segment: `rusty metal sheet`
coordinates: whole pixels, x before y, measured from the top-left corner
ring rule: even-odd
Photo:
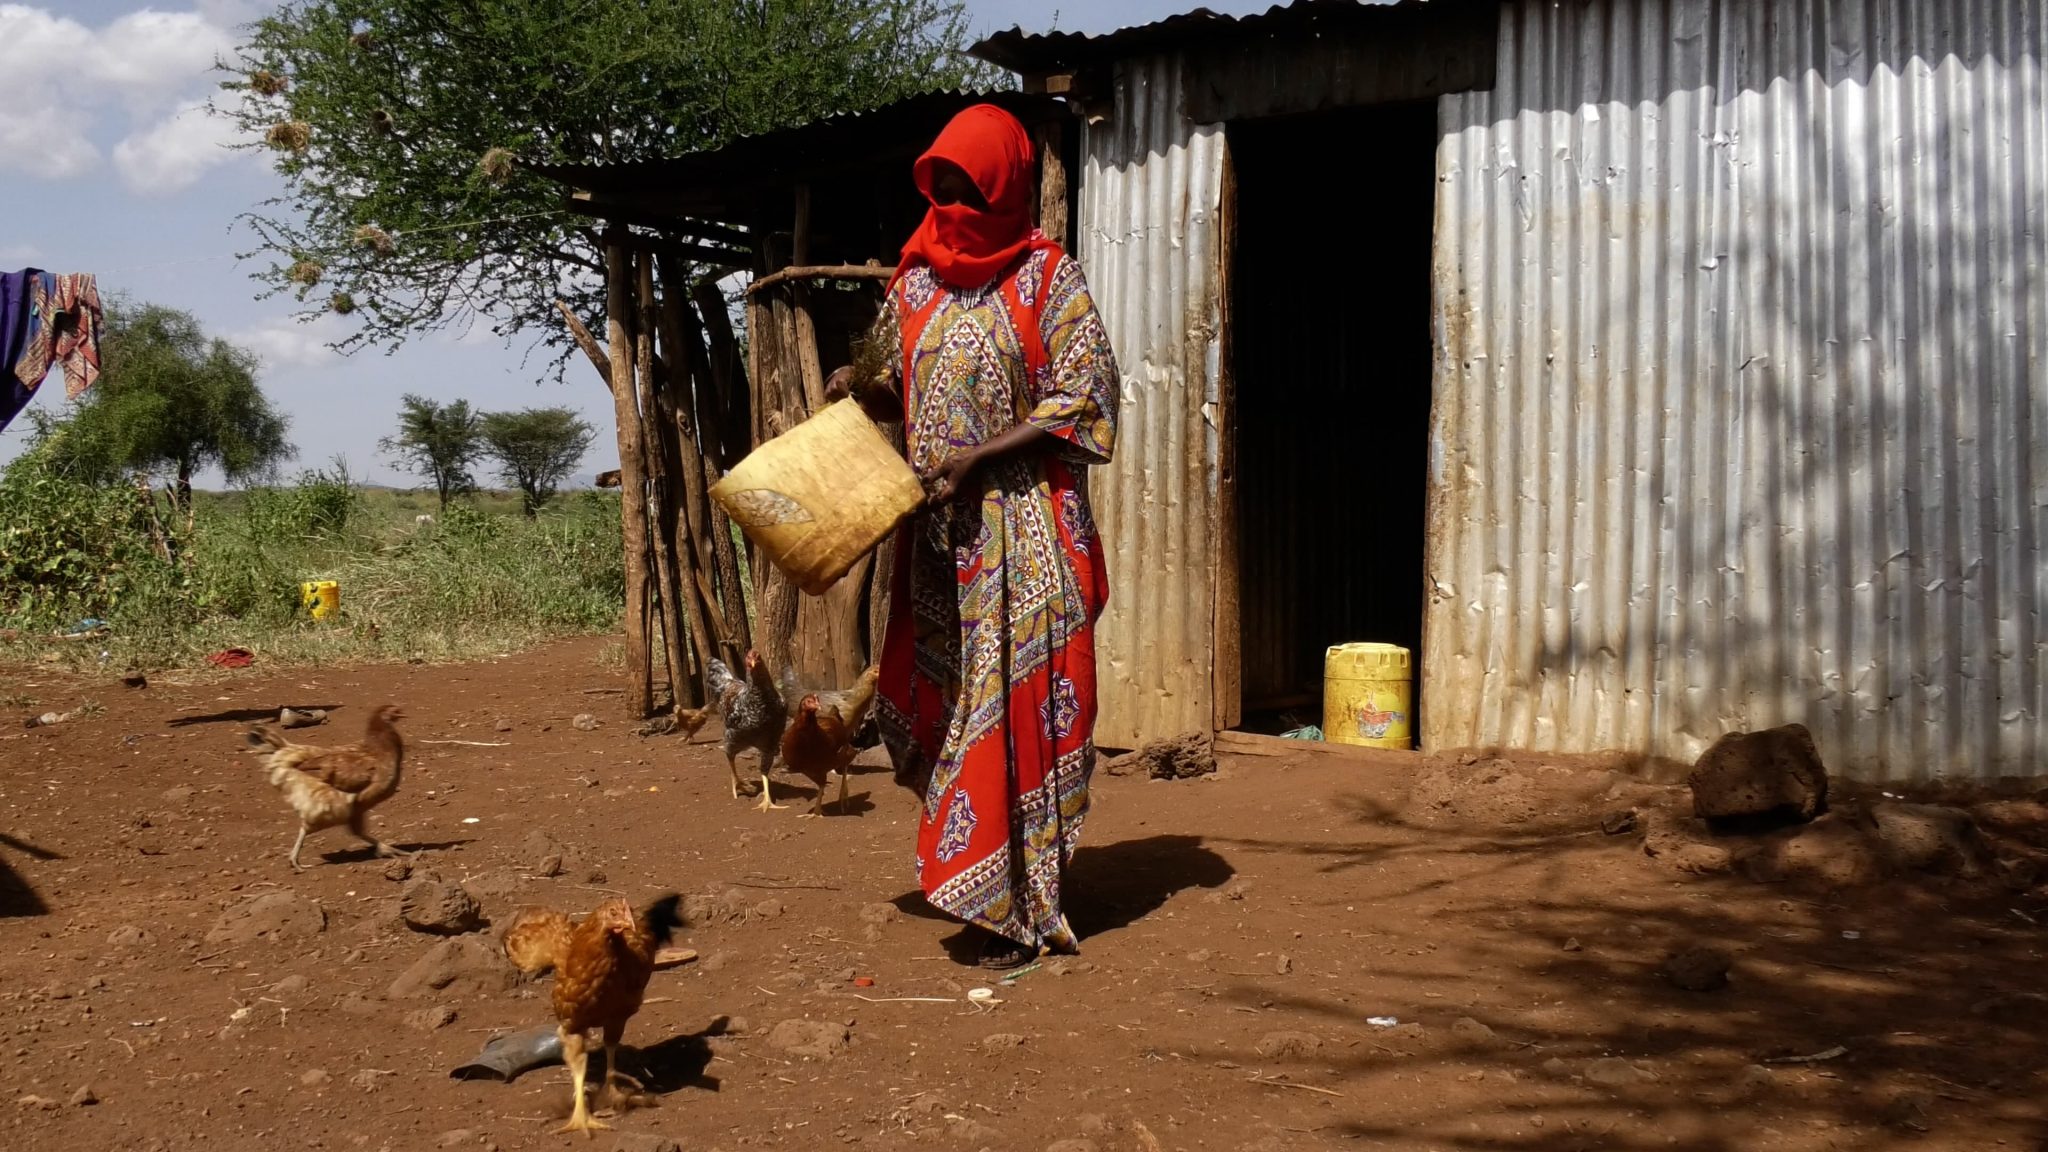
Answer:
[[[1097,636],[1101,711],[1096,738],[1105,746],[1130,747],[1148,738],[1210,727],[1216,561],[1212,532],[1219,483],[1221,355],[1221,260],[1218,248],[1223,141],[1220,127],[1193,125],[1182,117],[1183,74],[1178,56],[1120,63],[1115,70],[1112,112],[1084,128],[1078,213],[1079,257],[1104,316],[1123,376],[1122,422],[1114,461],[1093,471],[1091,492],[1108,554],[1113,593]]]

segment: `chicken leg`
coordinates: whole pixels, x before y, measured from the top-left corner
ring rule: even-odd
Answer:
[[[359,811],[351,813],[349,820],[349,828],[356,837],[372,846],[375,856],[379,858],[392,858],[402,854],[368,832],[365,821],[366,813]]]
[[[572,1032],[565,1025],[558,1030],[562,1043],[563,1058],[572,1076],[573,1110],[568,1122],[555,1132],[562,1133],[581,1131],[588,1137],[592,1131],[610,1130],[611,1126],[592,1117],[585,1096],[588,1051],[586,1039],[582,1031]]]
[[[732,796],[735,800],[740,798],[741,775],[737,765],[736,757],[728,751],[727,756],[732,779]]]
[[[766,812],[772,809],[778,810],[788,807],[785,805],[777,804],[772,801],[771,781],[765,763],[761,771],[762,799],[758,807],[759,811]]]
[[[617,1027],[607,1026],[604,1030],[604,1043],[606,1059],[605,1075],[597,1097],[599,1107],[620,1110],[632,1102],[632,1094],[621,1090],[620,1085],[629,1085],[635,1093],[643,1088],[637,1080],[621,1071],[619,1064],[619,1056],[624,1027],[622,1022]]]
[[[299,860],[299,855],[309,829],[303,821],[289,856],[289,862],[296,873],[305,871]]]

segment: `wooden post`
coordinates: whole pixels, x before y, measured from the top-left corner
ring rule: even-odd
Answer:
[[[646,483],[639,411],[633,381],[632,343],[628,328],[633,294],[631,252],[623,245],[624,231],[614,226],[606,234],[607,326],[621,476],[622,550],[626,588],[625,630],[627,686],[626,707],[638,718],[653,712],[648,611],[648,558],[649,536],[646,513]]]
[[[658,324],[669,367],[665,391],[671,402],[667,432],[674,442],[673,460],[677,473],[671,490],[678,506],[672,539],[677,566],[678,593],[686,606],[699,663],[707,666],[725,640],[714,596],[705,596],[703,575],[711,564],[709,542],[703,538],[708,530],[708,503],[701,456],[696,437],[689,348],[680,340],[680,311],[685,303],[671,291],[663,301]],[[665,266],[663,280],[673,287],[676,279]],[[727,651],[726,659],[735,660],[738,654]],[[652,313],[651,285],[647,290]]]
[[[1064,156],[1064,134],[1062,122],[1055,120],[1042,126],[1036,133],[1036,147],[1040,160],[1040,198],[1038,212],[1041,230],[1049,237],[1064,247],[1069,245],[1068,179]]]
[[[698,699],[684,648],[681,596],[683,589],[674,549],[674,472],[668,461],[673,430],[665,429],[656,389],[654,352],[655,328],[652,255],[643,251],[636,254],[635,354],[639,403],[643,415],[642,444],[649,480],[646,500],[653,513],[649,539],[655,563],[663,637],[663,652],[668,671],[672,707],[696,706]]]
[[[825,406],[824,383],[814,319],[810,310],[811,286],[798,280],[790,284],[799,367],[807,415],[814,414]],[[792,264],[802,266],[809,264],[809,235],[811,219],[811,197],[809,184],[799,184],[796,189],[795,217]]]
[[[718,393],[731,391],[730,377],[721,383],[714,353],[705,341],[706,333],[696,313],[665,266],[665,304],[673,315],[673,328],[678,344],[674,355],[679,383],[694,381],[694,431],[701,449],[702,501],[693,506],[693,530],[697,532],[699,550],[709,547],[709,555],[700,555],[702,574],[716,574],[718,595],[707,597],[707,608],[723,616],[722,644],[734,659],[751,644],[737,557],[729,522],[707,493],[735,460],[729,459],[719,444]]]

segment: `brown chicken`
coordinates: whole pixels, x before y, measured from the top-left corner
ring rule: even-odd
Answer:
[[[844,811],[848,781],[848,770],[855,755],[853,744],[873,699],[880,669],[870,667],[850,689],[835,693],[810,693],[802,696],[781,744],[782,757],[788,768],[810,780],[818,789],[808,816],[820,816],[830,774],[839,773],[838,805]]]
[[[298,856],[308,833],[345,824],[356,837],[372,845],[379,857],[399,854],[368,832],[365,820],[369,811],[394,795],[400,785],[404,743],[393,723],[403,717],[398,707],[386,704],[370,712],[363,741],[358,744],[332,748],[292,743],[274,728],[263,726],[249,732],[250,743],[271,748],[265,758],[269,780],[299,817],[301,825],[289,857],[293,870],[302,870]]]
[[[504,936],[504,950],[515,966],[530,975],[553,968],[552,1006],[558,1020],[564,1060],[571,1073],[574,1097],[572,1116],[560,1132],[590,1131],[611,1127],[593,1118],[585,1098],[587,1059],[586,1031],[601,1027],[607,1067],[599,1096],[600,1106],[611,1106],[620,1100],[614,1085],[623,1078],[618,1062],[619,1047],[628,1020],[638,1012],[659,951],[681,924],[679,895],[669,894],[652,903],[636,917],[624,898],[609,898],[574,926],[562,912],[531,907],[517,914]]]

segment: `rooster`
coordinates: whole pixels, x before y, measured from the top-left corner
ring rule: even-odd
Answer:
[[[295,871],[303,871],[298,857],[308,833],[345,824],[357,838],[371,845],[379,857],[399,854],[368,832],[365,819],[369,811],[394,795],[400,784],[404,743],[393,722],[403,718],[398,707],[386,704],[371,711],[362,743],[332,748],[292,743],[273,727],[259,727],[247,734],[252,745],[269,747],[266,762],[269,780],[300,818],[300,828],[288,859]]]
[[[717,701],[724,728],[722,747],[732,775],[733,798],[740,796],[739,754],[752,749],[760,756],[761,811],[785,807],[773,802],[769,776],[788,720],[787,704],[771,673],[757,652],[749,650],[743,658],[744,679],[735,677],[723,662],[714,658],[708,662],[707,686],[711,697]]]
[[[827,784],[832,773],[839,773],[839,806],[844,812],[849,770],[855,754],[853,743],[873,700],[880,669],[871,666],[850,689],[839,692],[815,692],[803,695],[780,748],[786,766],[813,782],[817,789],[809,816],[821,816]],[[794,688],[785,688],[788,695],[795,695]],[[785,685],[793,683],[786,674]]]
[[[679,895],[669,894],[655,901],[636,917],[625,899],[609,898],[574,926],[558,911],[530,907],[517,914],[503,937],[504,952],[517,968],[530,975],[553,968],[552,1006],[558,1021],[564,1061],[570,1070],[573,1088],[573,1114],[559,1132],[590,1132],[611,1127],[593,1118],[585,1098],[588,1029],[601,1028],[606,1057],[605,1077],[599,1093],[600,1106],[610,1106],[619,1100],[615,1084],[623,1077],[617,1059],[626,1024],[639,1010],[659,951],[681,924]]]

